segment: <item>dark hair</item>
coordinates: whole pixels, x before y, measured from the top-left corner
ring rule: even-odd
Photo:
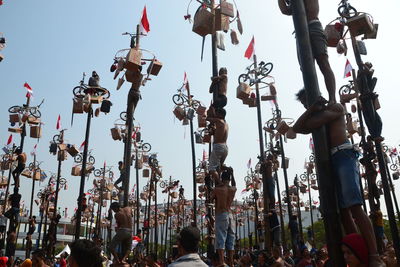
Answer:
[[[124,163],[121,161],[118,162],[119,166],[120,165]]]
[[[114,202],[112,203],[111,203],[110,207],[112,210],[120,208],[120,206],[118,202]]]
[[[300,101],[300,100],[306,96],[306,93],[305,88],[302,88],[296,95],[296,99]]]
[[[218,108],[214,111],[216,111],[216,114],[220,115],[224,120],[226,115],[226,110],[223,108]]]
[[[71,250],[71,254],[70,257],[72,257],[75,261],[79,267],[102,267],[102,263],[101,250],[100,248],[96,246],[94,242],[89,240],[75,240],[70,246]]]
[[[32,256],[36,256],[36,257],[44,260],[45,258],[45,251],[42,249],[36,249],[36,250],[32,252]]]
[[[200,231],[197,227],[189,226],[184,228],[183,228],[179,234],[178,239],[178,240],[180,244],[186,252],[193,253],[197,253],[199,248],[200,235]]]
[[[230,181],[231,176],[229,171],[226,170],[221,173],[221,177],[222,181]]]

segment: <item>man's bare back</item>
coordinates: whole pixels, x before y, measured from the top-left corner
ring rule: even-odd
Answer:
[[[317,0],[304,0],[304,3],[306,11],[307,20],[310,21],[314,20],[318,20],[319,10],[319,1]]]
[[[220,185],[220,186],[215,187],[213,194],[214,194],[215,200],[215,210],[216,214],[219,214],[225,212],[229,212],[231,206],[237,189],[233,186]]]
[[[214,143],[221,144],[225,144],[227,140],[228,135],[229,127],[225,120],[219,119],[214,121],[216,126],[214,136]]]
[[[334,147],[341,145],[348,141],[347,137],[346,128],[344,109],[342,105],[338,103],[334,104],[326,107],[326,109],[332,112],[342,113],[343,115],[338,117],[338,118],[333,120],[327,124],[327,129],[329,132],[330,144],[331,148]]]
[[[128,229],[132,229],[132,209],[129,207],[123,207],[125,208],[121,208],[115,215],[115,217],[117,224],[118,228],[123,229],[121,228]]]

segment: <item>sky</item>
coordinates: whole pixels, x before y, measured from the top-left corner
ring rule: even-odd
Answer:
[[[46,171],[57,172],[57,158],[48,152],[49,143],[56,131],[56,120],[60,114],[62,127],[66,129],[65,140],[78,146],[84,141],[86,115],[74,115],[74,125],[70,125],[72,105],[72,89],[77,86],[84,72],[89,74],[95,69],[101,78],[101,85],[111,91],[112,113],[93,118],[89,146],[96,160],[96,167],[101,168],[105,160],[117,174],[117,161],[122,160],[123,142],[111,140],[110,130],[118,121],[119,113],[126,109],[126,100],[129,86],[126,82],[119,91],[115,90],[117,83],[109,69],[116,51],[129,47],[129,38],[120,34],[136,30],[143,8],[146,4],[151,31],[140,43],[142,48],[152,51],[163,64],[160,74],[147,83],[142,89],[142,98],[135,113],[136,123],[141,124],[143,141],[150,143],[163,168],[164,179],[171,177],[182,182],[187,199],[192,197],[192,174],[190,136],[189,126],[184,126],[174,118],[172,96],[183,83],[183,72],[187,72],[194,98],[207,105],[212,101],[208,90],[212,73],[210,35],[206,38],[203,62],[200,58],[202,38],[191,31],[192,25],[184,19],[189,1],[135,0],[106,1],[102,0],[68,1],[48,0],[32,1],[4,0],[0,10],[0,29],[7,41],[7,47],[1,51],[5,58],[0,64],[0,126],[0,142],[6,143],[8,136],[8,107],[25,103],[24,82],[28,82],[34,90],[33,106],[46,99],[41,108],[43,125],[43,135],[38,144],[37,160],[45,162],[41,165]],[[227,121],[231,127],[228,140],[229,152],[226,163],[234,168],[238,186],[237,199],[242,200],[241,190],[246,186],[243,180],[248,171],[246,166],[249,159],[255,164],[259,150],[256,108],[249,108],[236,98],[237,77],[252,63],[243,56],[253,35],[258,60],[273,63],[274,68],[270,75],[274,76],[279,102],[283,117],[297,119],[304,109],[295,99],[294,95],[303,85],[301,73],[297,60],[292,18],[280,14],[276,0],[236,0],[244,29],[238,46],[231,45],[228,33],[225,37],[226,52],[218,50],[218,67],[227,67],[229,80],[228,89]],[[398,146],[400,142],[398,126],[397,102],[399,98],[397,72],[399,34],[397,30],[400,2],[396,0],[386,0],[384,5],[378,5],[374,0],[355,0],[350,3],[360,11],[369,12],[380,26],[377,40],[365,40],[369,55],[362,58],[373,63],[378,81],[377,90],[382,108],[378,110],[383,120],[383,135],[388,146]],[[294,140],[289,140],[285,145],[286,156],[290,159],[288,174],[291,185],[295,176],[304,172],[304,162],[310,155],[309,136],[299,136]],[[70,156],[62,165],[62,176],[68,180],[68,190],[61,191],[59,204],[71,211],[76,207],[80,178],[69,175],[74,161]],[[329,48],[330,61],[334,71],[338,88],[348,82],[343,77],[346,58],[336,53],[335,49]],[[338,1],[325,1],[320,1],[320,20],[324,26],[337,17]],[[22,177],[21,184],[24,202],[29,205],[31,181]],[[270,102],[262,102],[262,121],[266,123],[272,116]],[[25,144],[25,152],[30,153],[37,140],[27,137]],[[196,158],[201,160],[203,149],[209,150],[207,145],[196,145]],[[322,94],[327,96],[321,73],[317,71]],[[192,17],[198,5],[194,0],[189,9]],[[279,170],[279,183],[283,189],[283,172]],[[140,177],[140,189],[147,183],[147,178]],[[357,65],[350,51],[347,57],[354,66]],[[92,175],[86,183],[86,190],[91,186]],[[19,136],[14,135],[14,140],[19,144]],[[159,203],[165,198],[159,193]],[[317,201],[317,194],[313,191],[313,197]],[[236,22],[230,25],[236,30]],[[42,183],[36,190],[44,188]],[[130,185],[136,184],[132,179]]]

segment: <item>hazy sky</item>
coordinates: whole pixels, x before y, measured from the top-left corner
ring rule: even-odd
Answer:
[[[0,9],[0,28],[7,40],[7,46],[1,53],[6,57],[0,64],[1,112],[0,121],[2,126],[0,141],[5,143],[8,137],[8,106],[25,103],[24,81],[28,82],[33,88],[35,97],[32,104],[37,104],[45,97],[41,111],[43,115],[43,136],[38,146],[38,161],[44,161],[43,168],[56,173],[57,167],[56,157],[48,153],[49,140],[57,133],[55,128],[57,116],[61,115],[63,128],[67,128],[66,140],[79,146],[84,139],[86,115],[75,115],[73,128],[70,124],[72,103],[72,90],[79,82],[83,72],[90,73],[95,69],[101,78],[101,85],[111,90],[112,113],[92,119],[90,146],[97,161],[96,167],[101,167],[105,160],[117,173],[117,162],[122,159],[123,143],[111,140],[110,131],[122,111],[126,109],[126,98],[129,87],[127,83],[118,91],[114,90],[117,84],[109,70],[117,50],[129,47],[129,38],[120,34],[127,31],[132,32],[139,21],[143,7],[147,5],[151,30],[148,36],[141,39],[141,47],[154,52],[163,65],[161,72],[141,90],[143,99],[139,104],[135,117],[142,127],[142,138],[151,144],[154,152],[158,152],[160,163],[163,167],[164,180],[170,176],[181,181],[185,188],[186,197],[191,198],[192,181],[189,127],[174,119],[172,96],[181,85],[184,71],[188,73],[192,94],[199,100],[208,105],[211,99],[208,89],[211,75],[211,51],[210,36],[206,39],[204,61],[200,62],[202,38],[191,31],[192,24],[184,20],[188,2],[180,0],[170,1],[155,0],[85,1],[29,1],[5,0]],[[259,150],[256,109],[245,106],[236,97],[237,78],[251,62],[242,56],[254,34],[256,42],[256,50],[258,59],[275,64],[272,74],[275,78],[279,104],[284,117],[297,118],[303,111],[303,107],[295,101],[294,94],[303,86],[301,74],[297,61],[292,18],[281,15],[276,0],[238,0],[237,4],[240,12],[244,30],[243,36],[239,36],[240,45],[232,46],[228,33],[225,37],[226,52],[218,51],[218,65],[227,67],[229,76],[227,119],[230,126],[229,153],[226,163],[234,167],[238,183],[237,199],[243,198],[240,192],[244,187],[243,179],[247,171],[246,165],[250,157],[254,165]],[[360,11],[370,12],[379,26],[378,40],[366,40],[368,55],[363,59],[374,64],[375,74],[379,79],[376,89],[379,94],[382,107],[379,111],[384,122],[383,135],[390,146],[398,146],[400,142],[397,110],[399,98],[397,73],[399,36],[397,19],[400,9],[400,2],[396,0],[386,0],[384,5],[371,0],[355,0],[351,3]],[[303,173],[304,162],[311,152],[308,147],[309,136],[302,136],[285,144],[286,155],[290,158],[289,179],[291,184],[295,175]],[[73,160],[70,156],[63,164],[62,174],[68,181],[70,189],[61,192],[59,204],[72,210],[76,205],[80,178],[70,176]],[[329,49],[330,60],[335,73],[338,88],[347,82],[343,78],[345,57],[336,53],[335,49]],[[320,18],[324,26],[337,17],[337,1],[322,0]],[[22,177],[23,200],[29,202],[31,181]],[[263,123],[271,118],[271,104],[263,101],[262,106]],[[26,138],[25,151],[30,152],[37,140]],[[208,146],[196,145],[196,155],[200,160],[203,149],[208,150]],[[323,81],[319,75],[321,92],[327,96]],[[189,10],[192,15],[197,7],[197,3],[192,3]],[[355,58],[349,53],[348,57],[355,68]],[[279,176],[282,189],[284,176],[280,170]],[[148,179],[140,178],[140,188],[146,183]],[[92,175],[87,183],[87,190],[91,185]],[[14,138],[19,144],[19,138],[14,134]],[[236,30],[236,22],[232,26]]]

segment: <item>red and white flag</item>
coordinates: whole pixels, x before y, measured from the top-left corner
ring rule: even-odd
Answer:
[[[247,164],[247,168],[250,169],[251,167],[251,158],[250,158]]]
[[[82,151],[83,150],[86,143],[84,140],[79,149],[79,151]]]
[[[187,74],[188,73],[184,72],[184,88],[187,90],[189,90],[189,83],[188,79]]]
[[[30,154],[33,156],[36,155],[37,145],[36,143],[34,147],[33,148],[33,149]]]
[[[13,139],[13,137],[11,133],[7,141],[7,146],[11,144]]]
[[[150,27],[147,15],[147,11],[146,6],[145,6],[142,13],[142,17],[140,23],[140,33],[146,35],[147,35],[148,32],[150,32]]]
[[[254,35],[248,47],[245,52],[245,55],[244,56],[248,59],[252,59],[253,55],[254,57],[255,49],[255,42]]]
[[[56,128],[57,130],[61,129],[61,118],[59,114],[58,116],[57,123],[56,124]]]
[[[203,149],[202,160],[202,161],[206,161],[207,159],[207,154],[205,150],[206,149]]]
[[[132,133],[132,139],[136,140],[137,133],[138,132],[134,131]]]
[[[25,89],[26,87],[27,92],[26,97],[31,98],[29,97],[33,97],[33,91],[29,84],[26,82],[24,84]]]
[[[352,65],[351,65],[349,60],[347,59],[345,67],[344,76],[344,78],[347,78],[351,76],[352,74],[352,69],[353,71]]]

